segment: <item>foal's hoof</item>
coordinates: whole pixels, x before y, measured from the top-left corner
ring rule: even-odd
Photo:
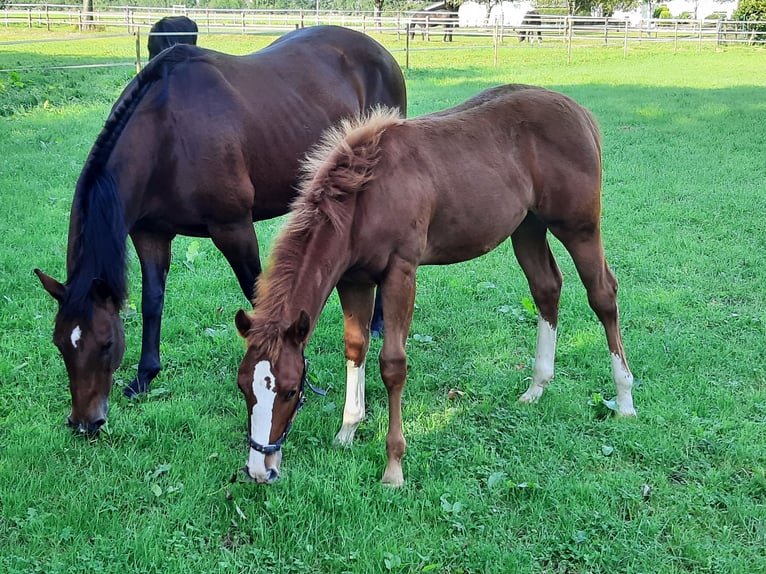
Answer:
[[[151,384],[141,382],[138,378],[134,378],[130,384],[126,386],[123,392],[125,396],[131,399],[136,398],[137,395],[148,392]]]

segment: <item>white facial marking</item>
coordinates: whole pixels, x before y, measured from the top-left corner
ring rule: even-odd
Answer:
[[[81,338],[82,333],[81,329],[78,324],[72,331],[70,336],[70,340],[72,345],[75,349],[77,348],[77,344]]]
[[[253,376],[252,387],[256,400],[251,413],[251,434],[252,440],[262,445],[268,445],[272,422],[272,410],[276,395],[276,382],[268,361],[260,361],[255,366]],[[248,464],[248,470],[257,476],[266,476],[265,461],[265,455],[251,448],[249,453]]]

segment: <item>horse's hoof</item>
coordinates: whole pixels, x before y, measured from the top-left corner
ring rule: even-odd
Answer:
[[[137,397],[137,395],[148,392],[149,390],[149,384],[143,383],[136,378],[132,380],[130,384],[126,386],[123,392],[126,397],[133,399]]]

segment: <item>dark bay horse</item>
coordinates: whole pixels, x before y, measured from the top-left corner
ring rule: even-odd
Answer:
[[[509,237],[539,311],[537,346],[532,382],[519,400],[524,403],[537,402],[553,375],[562,276],[547,242],[548,229],[568,249],[586,288],[589,302],[605,329],[620,415],[634,415],[631,374],[625,355],[618,321],[617,283],[606,262],[600,232],[602,166],[600,133],[589,112],[564,95],[537,87],[510,85],[492,88],[451,109],[407,121],[381,110],[360,123],[330,132],[309,165],[301,194],[273,249],[271,261],[257,287],[257,304],[251,314],[239,310],[235,324],[248,343],[237,381],[247,403],[250,450],[245,472],[258,482],[271,482],[279,476],[281,445],[302,401],[305,373],[304,352],[319,315],[333,287],[337,289],[344,315],[347,392],[342,426],[336,440],[349,445],[364,414],[365,359],[368,349],[374,285],[380,284],[386,330],[378,362],[389,400],[388,461],[382,482],[400,486],[404,479],[401,463],[406,445],[402,431],[401,400],[407,372],[405,345],[413,315],[417,267],[426,264],[449,264],[483,256]],[[462,161],[454,162],[455,150],[460,150]]]
[[[171,242],[176,234],[210,238],[232,266],[244,294],[252,300],[254,281],[262,269],[253,222],[285,214],[296,193],[300,161],[329,125],[342,118],[354,117],[372,106],[385,105],[406,112],[405,82],[399,66],[387,49],[363,34],[343,27],[317,26],[289,33],[258,52],[245,56],[232,56],[183,44],[173,46],[154,59],[129,84],[113,108],[88,157],[78,180],[71,210],[65,285],[36,269],[44,288],[59,302],[53,338],[65,361],[73,403],[68,422],[75,430],[96,432],[105,421],[108,395],[124,351],[123,324],[119,312],[126,295],[126,239],[130,235],[141,263],[143,336],[137,376],[125,389],[127,396],[146,391],[160,369],[159,341],[165,286],[171,258]]]
[[[197,41],[198,29],[196,22],[185,16],[169,16],[159,20],[151,27],[147,45],[150,59],[154,58],[163,50],[177,43],[196,45]]]
[[[416,27],[419,26],[422,28],[421,33],[422,38],[426,39],[428,28],[438,26],[444,26],[443,42],[452,42],[453,29],[457,27],[459,22],[458,13],[447,11],[422,11],[412,14],[408,24],[408,30],[410,39],[414,39]]]
[[[519,41],[523,42],[526,40],[533,44],[535,40],[534,35],[536,34],[537,43],[542,43],[542,37],[541,28],[542,21],[540,13],[535,10],[532,10],[525,13],[520,25],[519,34]]]

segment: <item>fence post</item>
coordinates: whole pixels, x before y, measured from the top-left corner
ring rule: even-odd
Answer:
[[[499,48],[498,27],[497,21],[496,20],[493,30],[494,57],[494,67],[498,67],[498,52]]]
[[[675,21],[674,28],[674,53],[676,53],[678,48],[678,21]]]
[[[702,46],[703,23],[703,21],[701,18],[698,22],[699,27],[698,46],[698,52],[701,52]]]
[[[32,29],[32,9],[30,8],[27,9],[28,15],[28,28]]]
[[[140,29],[136,29],[135,36],[136,61],[136,74],[140,73],[141,69],[141,51],[140,47],[141,43],[140,36]]]
[[[409,30],[405,30],[405,68],[409,70],[410,64],[409,66],[410,54],[410,37]]]
[[[716,26],[716,51],[720,50],[721,40],[722,20],[718,18]]]
[[[624,44],[623,53],[625,59],[627,56],[628,49],[629,27],[629,23],[626,19],[625,23],[624,40]]]
[[[604,45],[608,47],[608,17],[604,17]]]
[[[573,18],[568,15],[567,18],[567,64],[571,63],[572,38],[573,34]]]
[[[49,11],[49,7],[47,3],[45,5],[45,10],[46,28],[49,33],[51,31],[51,27]]]

